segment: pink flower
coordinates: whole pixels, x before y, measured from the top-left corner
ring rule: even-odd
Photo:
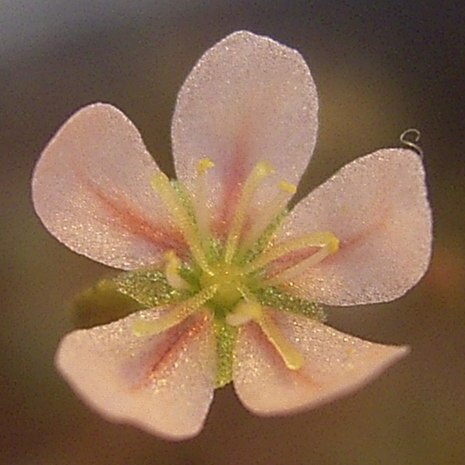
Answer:
[[[86,403],[110,420],[128,422],[169,439],[189,438],[200,431],[216,388],[233,380],[236,393],[247,408],[260,415],[275,415],[317,406],[358,389],[407,353],[409,349],[367,342],[341,333],[323,324],[320,304],[345,306],[389,301],[399,297],[417,283],[429,264],[431,245],[431,221],[421,160],[411,149],[381,149],[347,165],[288,212],[286,206],[313,152],[317,128],[317,93],[305,61],[296,51],[248,32],[236,32],[208,50],[189,75],[178,96],[172,127],[173,150],[178,181],[169,181],[149,155],[136,128],[119,110],[107,104],[93,104],[77,112],[58,132],[42,154],[33,176],[33,199],[37,213],[50,233],[72,250],[111,267],[128,270],[113,280],[119,291],[137,301],[140,310],[111,324],[73,331],[62,340],[55,361],[60,372]]]

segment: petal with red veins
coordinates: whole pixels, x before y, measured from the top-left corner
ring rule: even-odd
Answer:
[[[147,319],[158,318],[161,313],[154,310],[140,312],[108,325],[72,332],[62,340],[56,356],[56,364],[60,372],[84,401],[109,420],[133,424],[149,432],[174,440],[189,438],[197,434],[202,427],[212,400],[215,381],[215,345],[211,317],[206,313],[199,314],[160,335],[148,337],[136,337],[132,330],[133,322],[140,318]]]
[[[372,380],[390,365],[408,353],[408,349],[404,347],[387,346],[366,341],[344,334],[318,322],[301,316],[291,315],[281,312],[272,312],[277,325],[288,339],[304,357],[304,365],[299,371],[293,371],[288,369],[279,355],[257,325],[253,323],[241,327],[236,347],[234,370],[234,387],[241,401],[252,412],[262,415],[272,415],[283,414],[308,408],[313,408],[352,392]]]
[[[181,237],[170,224],[166,210],[150,185],[151,179],[160,171],[145,147],[138,131],[122,112],[108,104],[94,104],[81,109],[66,122],[45,149],[35,168],[32,185],[33,200],[36,211],[47,229],[58,239],[74,251],[100,262],[116,268],[131,269],[153,264],[161,258],[161,252],[170,249],[182,250],[184,246]]]
[[[279,174],[280,178],[296,184],[309,162],[315,144],[317,128],[317,96],[315,86],[305,61],[299,53],[268,38],[255,35],[249,32],[241,31],[230,35],[208,50],[198,62],[186,80],[179,93],[173,120],[172,131],[173,148],[176,170],[179,179],[191,186],[195,177],[197,163],[201,158],[208,157],[216,164],[208,173],[211,196],[210,202],[223,207],[219,214],[227,222],[237,200],[238,189],[257,162],[264,161],[272,165]],[[269,200],[271,188],[276,189],[276,180],[260,192],[257,202]]]
[[[383,149],[348,164],[298,204],[286,220],[279,240],[314,231],[330,231],[340,239],[340,246],[338,251],[318,264],[303,270],[297,278],[293,279],[296,290],[312,300],[331,305],[354,305],[388,301],[399,297],[416,284],[425,272],[430,260],[432,236],[432,218],[427,198],[424,169],[420,157],[412,151],[405,149]]]

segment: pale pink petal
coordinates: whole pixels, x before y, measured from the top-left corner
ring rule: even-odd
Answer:
[[[56,364],[60,372],[84,401],[109,420],[133,424],[149,432],[171,439],[182,439],[194,436],[200,431],[212,400],[215,380],[215,349],[211,317],[206,314],[201,314],[158,336],[138,337],[134,335],[131,328],[134,321],[141,317],[146,319],[157,318],[158,314],[153,309],[135,314],[111,324],[91,329],[74,331],[62,340],[56,356]]]
[[[251,323],[241,328],[236,347],[234,371],[234,384],[236,392],[244,405],[253,412],[262,415],[282,414],[306,408],[313,408],[352,392],[369,382],[396,361],[408,353],[408,349],[404,347],[387,346],[362,340],[337,331],[314,320],[281,312],[273,312],[277,324],[283,333],[295,346],[303,356],[305,361],[303,367],[297,371],[290,371],[256,324]]]
[[[331,305],[350,305],[389,301],[402,295],[418,282],[427,269],[430,259],[432,235],[432,220],[426,192],[425,175],[420,157],[412,151],[405,149],[384,149],[358,159],[347,165],[297,205],[289,217],[278,240],[312,231],[330,231],[340,239],[340,248],[338,252],[311,268],[306,269],[295,281],[296,287],[310,299]]]
[[[208,174],[212,203],[222,205],[225,210],[222,216],[228,216],[233,205],[237,189],[258,161],[266,161],[275,167],[280,178],[296,184],[307,165],[315,145],[317,126],[317,98],[316,89],[306,63],[298,52],[268,38],[255,35],[249,32],[241,31],[232,34],[221,41],[205,53],[187,78],[178,96],[172,127],[173,147],[177,176],[191,186],[196,173],[196,165],[199,159],[207,157],[215,162],[215,166]],[[261,192],[261,199],[269,199],[270,194],[266,189]]]
[[[94,104],[81,109],[68,120],[47,146],[36,166],[33,177],[32,190],[35,209],[47,229],[59,240],[75,251],[98,261],[117,268],[130,269],[152,264],[158,260],[161,252],[169,248],[182,249],[182,241],[170,225],[166,211],[150,185],[151,179],[160,170],[146,149],[138,131],[123,113],[108,104]]]

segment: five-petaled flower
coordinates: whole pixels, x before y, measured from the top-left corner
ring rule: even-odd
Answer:
[[[33,176],[33,200],[37,213],[48,230],[72,250],[124,272],[111,281],[118,291],[137,303],[137,311],[113,323],[73,331],[62,340],[55,359],[59,370],[83,400],[109,419],[128,422],[172,440],[191,437],[200,431],[216,388],[233,381],[238,396],[245,406],[257,414],[273,415],[314,407],[358,388],[408,352],[406,348],[371,343],[339,332],[323,324],[320,304],[345,306],[389,301],[402,295],[422,277],[429,263],[431,244],[431,221],[421,160],[413,150],[396,148],[379,150],[347,165],[290,211],[286,207],[314,149],[317,126],[317,94],[309,71],[300,54],[269,39],[238,31],[215,45],[197,63],[179,93],[171,129],[177,181],[169,181],[149,155],[136,128],[119,110],[107,104],[93,104],[77,112],[58,132],[41,156]]]

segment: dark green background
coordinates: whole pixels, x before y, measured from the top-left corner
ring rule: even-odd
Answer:
[[[465,16],[461,2],[374,1],[133,1],[9,1],[0,3],[0,241],[1,324],[0,343],[0,463],[8,465],[208,465],[290,465],[311,464],[444,465],[465,463],[465,321],[464,170]],[[122,109],[140,129],[148,146],[163,168],[174,174],[170,151],[169,127],[177,91],[196,60],[211,45],[238,28],[265,34],[299,50],[309,63],[320,94],[320,130],[316,153],[299,192],[305,194],[346,162],[381,147],[397,146],[400,133],[408,127],[420,128],[435,224],[434,260],[424,280],[404,298],[391,304],[330,311],[330,322],[338,328],[368,339],[412,346],[412,354],[364,390],[318,410],[278,419],[260,419],[243,410],[230,387],[218,391],[204,431],[197,438],[183,443],[168,443],[127,426],[108,423],[83,406],[53,369],[53,358],[57,343],[69,328],[65,307],[72,295],[106,274],[109,270],[69,251],[48,235],[34,214],[30,199],[30,176],[36,159],[56,129],[78,108],[93,101],[110,102]]]

